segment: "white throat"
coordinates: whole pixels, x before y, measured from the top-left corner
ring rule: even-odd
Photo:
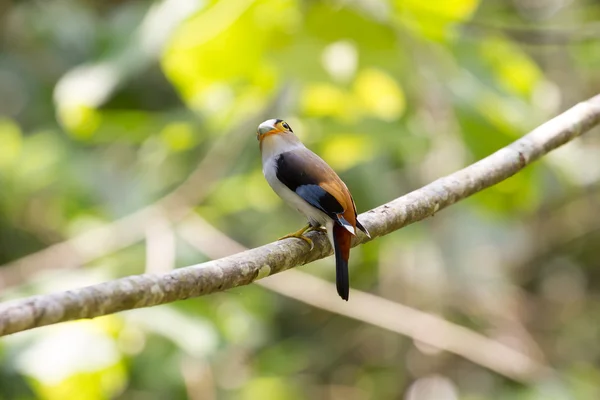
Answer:
[[[263,139],[261,151],[262,151],[262,162],[264,166],[268,161],[282,153],[305,147],[299,140],[298,138],[293,135],[270,135]]]

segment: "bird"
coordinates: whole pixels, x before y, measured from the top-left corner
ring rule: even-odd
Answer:
[[[296,232],[284,236],[279,239],[296,238],[304,240],[312,250],[314,245],[311,239],[305,236],[308,231],[325,229],[335,254],[337,292],[342,299],[348,301],[350,284],[349,280],[348,263],[352,237],[356,235],[358,229],[370,238],[369,231],[358,221],[355,203],[348,188],[332,168],[319,156],[304,146],[287,122],[281,119],[269,119],[258,125],[257,134],[262,160],[263,173],[268,183],[277,195],[307,218],[308,224]]]

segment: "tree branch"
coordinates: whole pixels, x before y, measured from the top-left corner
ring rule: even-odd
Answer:
[[[243,149],[249,137],[245,128],[256,124],[271,115],[279,108],[278,104],[284,101],[287,94],[287,87],[284,87],[270,103],[254,115],[243,120],[222,136],[216,139],[196,168],[187,179],[171,192],[156,202],[108,224],[97,227],[67,240],[52,245],[0,267],[0,289],[18,285],[31,277],[43,271],[74,268],[110,253],[127,247],[143,239],[147,230],[167,219],[172,222],[176,222],[188,215],[193,208],[205,198],[212,186],[225,172]]]
[[[255,282],[260,286],[279,294],[330,312],[341,315],[396,333],[409,337],[415,341],[424,343],[439,349],[453,353],[506,377],[523,383],[532,382],[554,374],[554,371],[540,360],[536,360],[529,354],[524,354],[506,345],[467,328],[457,325],[438,316],[409,307],[372,294],[357,290],[352,290],[352,308],[340,301],[336,293],[335,285],[299,270],[290,270],[284,275],[277,275]],[[212,258],[223,257],[246,250],[243,246],[221,232],[197,215],[192,214],[180,224],[178,231],[184,240],[201,252]]]
[[[315,248],[309,252],[304,242],[291,239],[276,242],[228,257],[197,265],[182,268],[163,275],[147,274],[132,276],[69,291],[31,297],[0,304],[0,336],[42,326],[75,319],[96,317],[134,308],[147,307],[203,295],[247,284],[272,274],[325,257],[332,253],[325,234],[313,231],[309,235],[314,240]],[[580,135],[600,122],[600,96],[595,96],[542,125],[517,141],[472,165],[361,215],[361,220],[371,233],[373,239],[390,233],[407,225],[421,220],[456,202],[508,178],[543,155]],[[355,241],[354,245],[366,242],[368,238],[361,236]]]

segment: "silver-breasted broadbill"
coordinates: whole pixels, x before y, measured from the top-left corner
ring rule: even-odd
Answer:
[[[338,293],[345,301],[349,298],[349,280],[348,263],[352,236],[356,235],[357,228],[370,237],[366,228],[358,221],[356,208],[352,197],[346,185],[326,162],[304,146],[286,122],[280,119],[269,119],[259,125],[257,132],[262,157],[263,173],[270,186],[285,202],[307,217],[308,225],[296,232],[280,239],[295,237],[306,241],[313,248],[312,240],[304,236],[305,232],[325,227],[335,254],[336,268],[336,285]]]

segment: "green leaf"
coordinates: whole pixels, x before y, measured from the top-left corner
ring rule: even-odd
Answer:
[[[400,22],[414,32],[428,39],[436,41],[446,41],[450,39],[453,32],[453,25],[468,20],[479,5],[479,0],[435,0],[431,1],[409,0],[396,0],[393,2],[396,12],[396,16]]]
[[[19,158],[23,144],[22,134],[19,126],[11,120],[0,118],[0,171],[9,167]]]

